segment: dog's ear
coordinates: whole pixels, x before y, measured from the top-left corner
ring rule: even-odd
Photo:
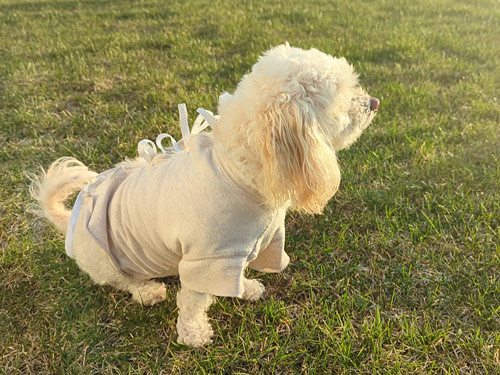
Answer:
[[[298,94],[293,99],[288,95],[283,95],[276,99],[268,102],[267,107],[261,111],[258,120],[258,131],[252,135],[254,146],[262,156],[264,181],[277,201],[291,199],[292,207],[310,213],[321,213],[324,207],[328,201],[338,189],[340,180],[340,174],[334,150],[329,146],[324,135],[319,127],[317,110],[307,96]]]

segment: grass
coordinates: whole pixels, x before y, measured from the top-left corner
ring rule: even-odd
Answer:
[[[500,113],[500,9],[497,1],[299,1],[111,1],[0,1],[0,373],[11,374],[427,374],[500,374]],[[255,304],[222,298],[209,310],[216,334],[214,344],[198,351],[175,343],[175,279],[166,280],[169,291],[166,304],[144,309],[131,303],[127,295],[94,285],[63,252],[63,237],[25,211],[30,202],[25,172],[33,172],[61,156],[72,155],[100,171],[134,153],[138,140],[167,130],[178,136],[176,104],[186,102],[192,119],[198,106],[215,110],[219,93],[233,89],[263,50],[285,41],[304,48],[314,47],[352,61],[369,93],[380,98],[383,105],[372,126],[353,147],[339,154],[343,175],[342,187],[321,216],[310,217],[292,213],[287,218],[287,249],[293,263],[279,275],[252,274],[265,282],[269,297]]]

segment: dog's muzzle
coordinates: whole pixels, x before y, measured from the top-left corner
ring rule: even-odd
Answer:
[[[380,100],[374,97],[371,97],[370,100],[370,109],[373,111],[377,111],[379,107],[380,103]]]

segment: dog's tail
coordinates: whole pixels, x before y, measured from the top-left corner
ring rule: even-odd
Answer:
[[[56,226],[61,232],[65,233],[67,228],[71,212],[70,210],[66,209],[64,203],[68,196],[83,188],[84,185],[96,179],[97,173],[91,171],[82,163],[76,159],[71,157],[61,157],[52,164],[46,173],[43,169],[40,176],[33,175],[29,176],[32,183],[30,187],[30,194],[39,203],[29,211],[46,218]]]

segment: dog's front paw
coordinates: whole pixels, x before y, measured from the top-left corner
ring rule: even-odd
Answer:
[[[132,296],[133,300],[145,306],[152,306],[159,302],[165,301],[166,297],[166,289],[164,284],[156,282],[149,282],[144,285],[140,287],[133,291]]]
[[[255,301],[262,297],[263,293],[265,292],[265,288],[263,284],[256,280],[246,279],[244,279],[243,283],[245,288],[244,292],[242,296],[242,299],[251,301]]]
[[[177,324],[177,330],[178,334],[177,343],[187,345],[193,347],[201,347],[208,344],[211,344],[212,342],[213,331],[209,324],[204,320],[199,321],[183,322],[182,323],[180,319]]]

